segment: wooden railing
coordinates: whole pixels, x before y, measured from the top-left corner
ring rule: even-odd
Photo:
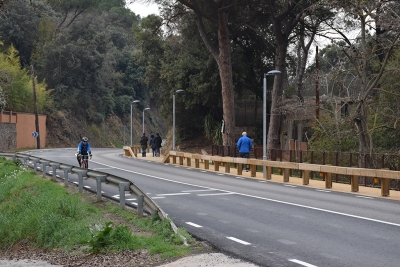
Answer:
[[[266,166],[266,179],[271,181],[272,169],[275,168],[281,169],[283,182],[289,182],[290,178],[290,173],[295,170],[301,173],[302,184],[308,186],[311,172],[318,172],[325,178],[325,188],[332,188],[332,175],[336,174],[350,176],[351,192],[359,192],[359,177],[369,177],[380,180],[381,188],[381,196],[389,197],[390,189],[389,185],[391,179],[400,180],[400,172],[383,169],[372,169],[352,167],[343,167],[327,165],[323,165],[304,163],[286,162],[252,159],[229,157],[214,156],[173,151],[169,151],[163,162],[182,165],[191,166],[193,162],[195,168],[200,168],[200,160],[204,165],[204,169],[210,169],[210,163],[212,162],[214,172],[218,171],[221,167],[225,168],[225,173],[230,173],[232,165],[235,166],[237,175],[242,175],[242,164],[246,164],[250,166],[250,177],[256,177],[257,166]]]

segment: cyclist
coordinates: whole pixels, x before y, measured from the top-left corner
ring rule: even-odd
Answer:
[[[89,154],[90,155],[90,159],[92,158],[90,142],[89,144],[88,139],[87,137],[82,137],[82,141],[78,144],[77,154],[77,158],[79,165],[80,168],[81,164],[81,159],[80,155],[84,156]]]

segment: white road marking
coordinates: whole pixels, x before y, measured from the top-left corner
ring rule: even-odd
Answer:
[[[92,170],[99,170],[110,169],[114,169],[112,168],[95,168]]]
[[[212,191],[217,191],[214,189],[203,189],[199,190],[185,190],[181,192],[197,192]]]
[[[284,186],[288,187],[292,187],[296,188],[298,186],[288,184],[284,184]]]
[[[319,189],[315,190],[321,192],[323,192],[330,193],[331,191]]]
[[[217,175],[222,176],[225,174],[218,173]]]
[[[138,204],[135,202],[131,202],[131,204],[133,204],[137,206]]]
[[[166,197],[151,197],[151,199],[161,199]]]
[[[229,239],[236,242],[240,243],[244,245],[250,245],[252,244],[245,241],[232,237],[226,237]]]
[[[213,188],[182,182],[180,182],[155,176],[137,172],[120,168],[113,168],[116,169],[121,170],[126,172],[138,174],[144,176],[153,178],[165,181],[172,182],[179,184],[193,186],[201,188],[212,189],[239,195],[268,201],[288,205],[314,210],[343,216],[360,219],[389,225],[400,227],[400,224],[379,220],[361,216],[338,212],[330,210],[303,205],[279,200],[261,197],[235,192],[229,191]],[[109,166],[102,163],[97,163],[106,166]],[[329,190],[325,192],[330,192]]]
[[[221,193],[209,194],[196,194],[199,196],[210,196],[225,195],[231,195],[236,193],[233,192],[229,192],[225,193]]]
[[[240,177],[235,177],[235,178],[244,180],[246,178]]]
[[[90,189],[92,187],[88,186],[84,186],[84,188],[86,188]]]
[[[187,195],[191,193],[172,193],[170,194],[157,194],[157,196],[167,196],[182,195]]]
[[[191,222],[186,222],[186,224],[188,224],[192,226],[197,228],[201,228],[202,226],[195,224]]]
[[[355,196],[359,198],[370,199],[375,199],[373,197],[361,196]]]
[[[311,264],[295,259],[289,259],[289,261],[299,264],[303,266],[310,267],[318,267],[316,266]]]
[[[202,173],[206,173],[208,171],[201,171]]]
[[[132,199],[126,199],[126,201],[133,201],[137,199],[134,198]]]

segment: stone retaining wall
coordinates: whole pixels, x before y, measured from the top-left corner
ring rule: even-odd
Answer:
[[[8,151],[15,150],[17,147],[17,135],[16,124],[14,123],[0,123],[0,151]]]

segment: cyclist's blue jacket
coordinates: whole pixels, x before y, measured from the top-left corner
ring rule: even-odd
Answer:
[[[252,140],[245,135],[238,140],[237,146],[239,150],[239,153],[249,153],[251,148],[252,148]]]
[[[91,149],[89,141],[88,143],[87,141],[85,146],[82,141],[78,144],[78,153],[82,155],[86,155],[91,154]]]

